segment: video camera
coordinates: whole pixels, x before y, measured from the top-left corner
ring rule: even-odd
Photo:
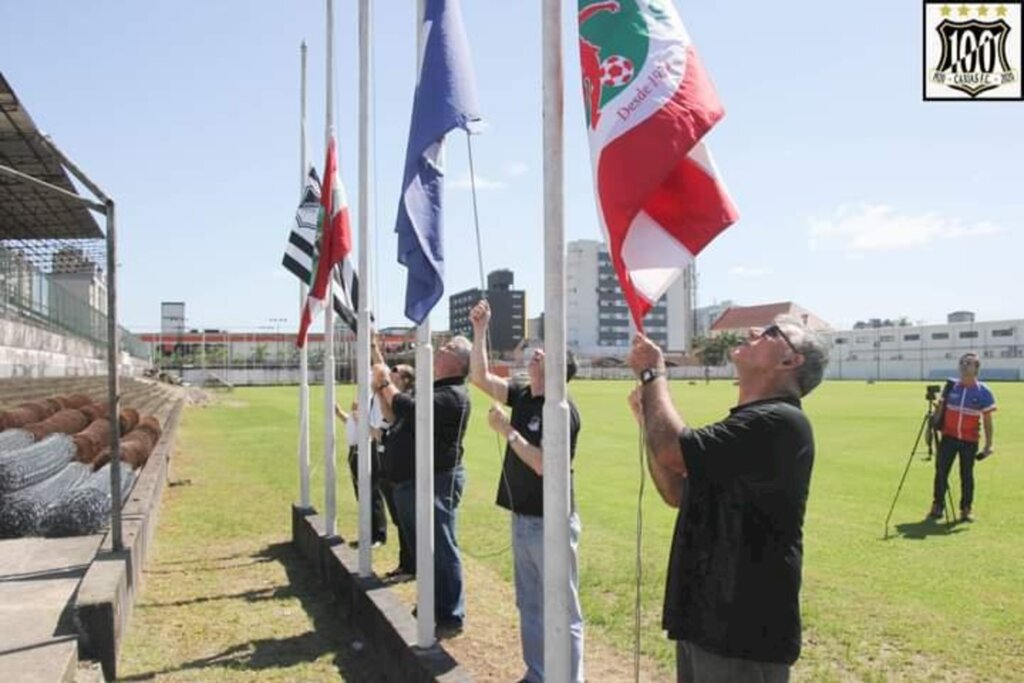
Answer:
[[[942,390],[942,386],[937,384],[926,385],[926,393],[925,397],[926,401],[930,402],[934,402],[938,397]]]

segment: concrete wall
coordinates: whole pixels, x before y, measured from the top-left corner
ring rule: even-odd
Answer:
[[[289,384],[299,385],[299,369],[286,367],[276,368],[212,368],[207,370],[187,367],[181,370],[172,367],[166,370],[172,374],[181,376],[182,380],[190,384],[200,386],[204,384],[206,378],[212,375],[235,386],[255,386]],[[309,384],[323,384],[323,367],[315,369],[311,366],[309,370]]]
[[[41,328],[7,319],[0,319],[0,378],[27,377],[50,377],[107,375],[106,349],[77,337],[54,333]],[[147,366],[145,362],[122,353],[120,375],[139,376]]]

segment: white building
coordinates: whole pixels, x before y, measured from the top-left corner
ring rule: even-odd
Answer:
[[[954,322],[933,325],[855,329],[824,334],[831,348],[830,362],[826,374],[827,379],[909,380],[936,381],[956,376],[959,356],[970,351],[977,353],[981,360],[981,378],[988,380],[1020,380],[1024,375],[1024,319],[1004,321],[976,322]]]
[[[608,252],[603,242],[596,240],[576,240],[568,243],[566,266],[566,334],[569,347],[586,356],[606,355],[625,356],[635,331]],[[689,344],[689,289],[686,285],[688,279],[685,275],[676,281],[645,319],[645,331],[659,345],[670,350],[684,350]]]

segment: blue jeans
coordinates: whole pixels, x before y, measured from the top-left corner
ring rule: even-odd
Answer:
[[[464,467],[460,465],[453,469],[443,472],[436,472],[434,476],[434,526],[435,608],[435,618],[438,623],[461,624],[465,617],[465,600],[461,558],[457,538],[457,511],[464,489],[466,477]],[[415,481],[395,483],[393,494],[401,525],[411,547],[416,549]]]
[[[511,519],[516,597],[516,601],[520,614],[520,630],[523,660],[527,668],[524,680],[534,683],[539,683],[544,680],[543,547],[543,517],[512,513]],[[572,682],[584,681],[583,653],[584,645],[583,620],[579,598],[578,563],[578,546],[581,527],[578,515],[574,511],[570,518],[570,626],[572,666]]]

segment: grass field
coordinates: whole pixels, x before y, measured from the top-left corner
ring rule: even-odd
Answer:
[[[824,385],[804,404],[816,429],[817,455],[805,532],[804,651],[795,671],[796,680],[940,680],[961,681],[1024,680],[1024,498],[1020,491],[1024,478],[1024,384],[997,384],[996,454],[976,467],[976,523],[952,527],[921,522],[929,504],[933,464],[915,459],[893,518],[892,538],[883,540],[883,522],[925,410],[924,383],[829,383]],[[277,544],[289,537],[288,503],[296,497],[296,392],[293,388],[237,389],[209,407],[187,411],[180,438],[181,447],[215,460],[215,470],[189,492],[187,523],[157,537],[158,553],[185,553],[205,538],[256,538]],[[580,408],[583,424],[576,463],[576,495],[583,526],[581,549],[582,600],[589,629],[602,640],[619,644],[623,658],[631,657],[636,511],[639,472],[636,430],[626,412],[626,382],[577,382],[571,388]],[[485,398],[474,390],[474,411],[466,444],[469,479],[459,528],[464,551],[511,581],[507,515],[493,505],[502,449],[485,424]],[[673,654],[660,628],[661,600],[674,512],[664,506],[649,483],[644,501],[643,568],[643,651],[670,670]],[[673,394],[686,419],[695,426],[722,417],[735,399],[735,387],[726,382],[692,384],[673,382]],[[339,453],[339,530],[347,539],[355,536],[355,508],[344,457]],[[322,502],[321,428],[312,430],[315,459],[314,504]],[[394,566],[395,548],[392,542],[374,559],[378,573]],[[320,425],[321,393],[313,391],[313,425]],[[339,401],[351,400],[352,387],[339,387]],[[139,629],[156,628],[143,617]]]

